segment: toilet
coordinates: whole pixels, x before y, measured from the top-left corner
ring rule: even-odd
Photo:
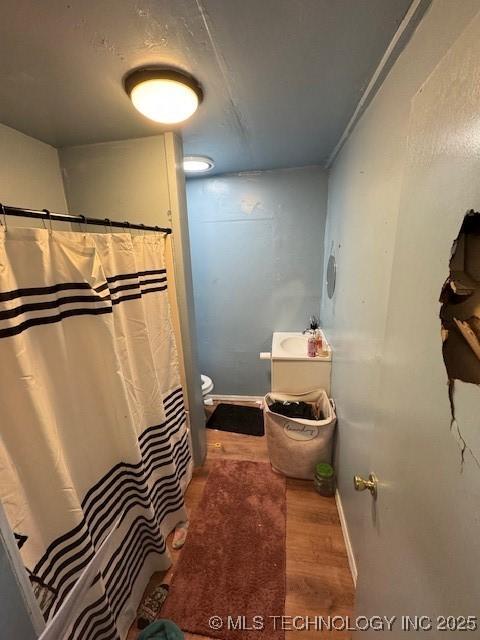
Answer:
[[[201,380],[202,394],[204,397],[213,391],[214,385],[212,379],[207,376],[203,374],[201,374]]]

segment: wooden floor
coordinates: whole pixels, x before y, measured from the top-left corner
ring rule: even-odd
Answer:
[[[316,493],[311,482],[291,479],[287,479],[287,539],[286,543],[287,565],[287,590],[285,612],[286,616],[353,616],[354,590],[338,515],[334,499],[322,497]],[[186,505],[192,515],[199,503],[212,462],[219,458],[268,461],[266,438],[233,434],[207,429],[208,452],[206,463],[202,468],[196,470],[186,493]],[[286,631],[286,640],[290,640],[294,637],[299,640],[320,639],[351,640],[350,632],[303,630],[305,631]],[[174,563],[167,573],[153,576],[146,593],[156,584],[170,581],[178,556],[182,552],[171,550],[171,538],[168,542]],[[127,640],[136,640],[138,633],[133,626]],[[198,639],[202,637],[185,633],[185,638]]]

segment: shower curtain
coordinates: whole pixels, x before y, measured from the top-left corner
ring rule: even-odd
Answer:
[[[52,232],[44,229],[2,228],[0,239],[0,495],[47,623],[45,638],[112,640],[124,638],[151,573],[168,568],[170,561],[164,540],[177,523],[186,519],[182,493],[191,476],[191,457],[175,342],[171,326],[164,255],[164,237],[158,234],[96,233]]]

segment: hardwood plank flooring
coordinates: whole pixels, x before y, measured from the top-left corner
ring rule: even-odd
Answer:
[[[287,590],[285,612],[286,616],[353,616],[354,590],[338,515],[334,498],[324,498],[316,493],[311,482],[287,478]],[[268,461],[266,438],[224,432],[207,429],[208,450],[206,463],[203,467],[195,470],[185,497],[188,510],[192,515],[200,500],[212,463],[218,458],[264,461]],[[286,630],[286,640],[309,640],[314,638],[324,640],[350,640],[351,634],[347,631],[321,631],[310,629],[300,631]],[[147,594],[155,584],[170,581],[180,552],[171,549],[171,536],[168,542],[173,561],[172,567],[164,574],[154,574],[146,590]],[[133,625],[126,640],[136,640],[138,632]],[[185,634],[188,640],[205,640],[201,635]]]

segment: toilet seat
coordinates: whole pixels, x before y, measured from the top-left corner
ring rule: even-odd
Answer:
[[[201,379],[202,395],[204,396],[212,392],[214,387],[214,385],[212,379],[207,376],[203,374],[201,374]]]

